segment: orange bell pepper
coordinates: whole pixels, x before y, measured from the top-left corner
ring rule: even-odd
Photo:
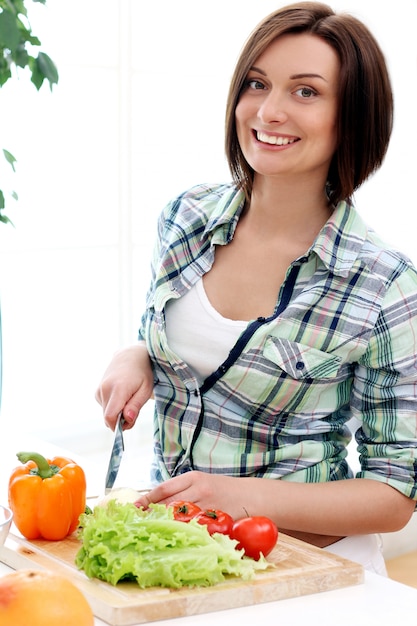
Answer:
[[[76,530],[80,514],[85,511],[86,501],[86,481],[83,469],[69,458],[61,457],[55,457],[50,460],[45,459],[42,455],[32,452],[19,452],[16,457],[24,464],[15,468],[9,479],[9,504],[14,516],[13,520],[16,526],[23,536],[29,539],[61,540]]]

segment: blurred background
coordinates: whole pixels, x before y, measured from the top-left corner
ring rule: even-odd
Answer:
[[[0,148],[6,148],[18,158],[14,175],[7,163],[0,163],[1,188],[18,191],[19,201],[10,200],[6,212],[16,227],[0,225],[0,297],[3,339],[3,390],[0,437],[22,432],[32,433],[80,453],[88,453],[106,465],[113,435],[105,427],[93,393],[115,349],[135,341],[149,276],[149,264],[158,213],[173,196],[196,183],[226,181],[230,178],[223,152],[223,120],[229,80],[244,40],[260,19],[285,3],[274,0],[213,0],[204,3],[187,0],[48,0],[47,4],[28,6],[32,29],[58,67],[60,78],[52,93],[46,83],[38,93],[23,71],[0,90]],[[364,219],[417,263],[414,226],[417,129],[415,110],[417,99],[416,0],[377,3],[373,0],[333,0],[331,7],[353,13],[371,28],[386,54],[395,93],[395,127],[390,150],[382,169],[357,193],[356,204]],[[128,447],[147,464],[151,451],[151,405],[144,410],[135,430],[127,433]]]

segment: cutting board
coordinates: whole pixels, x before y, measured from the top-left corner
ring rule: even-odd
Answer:
[[[94,579],[90,580],[73,563],[80,544],[75,534],[60,542],[50,542],[41,540],[31,541],[10,533],[5,545],[0,550],[0,560],[14,569],[29,568],[42,568],[66,575],[80,588],[87,598],[95,615],[113,626],[126,626],[179,617],[262,603],[331,590],[361,583],[364,575],[362,566],[285,535],[281,533],[276,546],[267,558],[276,566],[266,571],[257,572],[254,579],[247,581],[233,577],[212,587],[171,589],[159,588],[140,589],[134,582],[120,582],[115,587],[105,582]]]

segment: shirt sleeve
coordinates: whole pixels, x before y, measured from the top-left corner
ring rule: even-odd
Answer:
[[[415,270],[411,267],[393,282],[387,291],[379,317],[366,351],[356,367],[352,393],[352,407],[354,415],[363,423],[356,434],[361,467],[358,477],[375,479],[388,484],[410,498],[417,500],[417,279]]]

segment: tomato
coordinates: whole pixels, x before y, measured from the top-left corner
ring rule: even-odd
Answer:
[[[188,522],[201,512],[201,508],[197,505],[191,502],[185,501],[172,501],[168,506],[174,508],[174,517],[177,521]]]
[[[266,557],[272,550],[275,546],[278,538],[278,530],[274,522],[267,517],[259,516],[240,518],[234,524],[230,536],[234,539],[238,541],[237,549],[244,549],[246,555],[258,561],[261,553]]]
[[[234,521],[230,515],[222,511],[213,509],[208,509],[197,514],[195,518],[198,523],[203,525],[207,525],[208,532],[211,534],[218,533],[229,535],[232,529]]]

